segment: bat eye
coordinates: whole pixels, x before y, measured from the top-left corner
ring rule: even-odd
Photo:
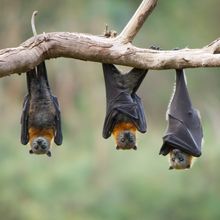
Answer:
[[[185,160],[183,158],[179,158],[179,162],[180,160],[181,162]]]
[[[121,142],[125,142],[125,138],[123,138],[122,137]]]
[[[193,112],[192,111],[188,111],[188,115],[191,116],[192,116]]]
[[[175,158],[170,159],[174,162],[175,162]]]

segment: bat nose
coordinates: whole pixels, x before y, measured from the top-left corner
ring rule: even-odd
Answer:
[[[129,132],[125,132],[124,134],[125,138],[129,141],[128,142],[132,143],[136,142],[135,141],[133,134],[132,134],[128,131]]]
[[[47,148],[45,140],[44,140],[40,138],[37,140],[37,145],[43,150],[45,150]]]
[[[37,142],[40,146],[43,142],[43,140],[42,139],[38,139]]]

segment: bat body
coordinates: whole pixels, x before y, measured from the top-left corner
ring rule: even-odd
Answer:
[[[30,143],[31,148],[30,153],[41,154],[46,154],[51,157],[50,147],[52,139],[54,138],[54,142],[58,145],[62,145],[62,139],[61,120],[59,106],[57,98],[51,94],[49,83],[47,77],[47,73],[45,63],[44,61],[35,68],[31,70],[26,73],[27,79],[28,94],[26,96],[24,100],[22,116],[21,117],[21,143],[25,145]]]
[[[163,144],[159,154],[165,155],[170,154],[170,169],[185,169],[190,168],[192,164],[193,158],[201,156],[201,149],[203,134],[201,123],[198,110],[193,108],[191,102],[186,85],[184,72],[181,68],[181,70],[176,70],[176,84],[174,93],[167,111],[168,125],[166,133],[163,139]]]
[[[143,133],[146,132],[146,121],[145,117],[144,110],[141,100],[136,94],[136,92],[144,78],[146,76],[147,70],[143,70],[134,68],[129,72],[123,75],[113,64],[103,64],[103,69],[106,89],[106,93],[107,107],[103,130],[103,137],[107,138],[113,135],[116,143],[116,149],[137,149],[136,142],[136,132],[137,130]]]

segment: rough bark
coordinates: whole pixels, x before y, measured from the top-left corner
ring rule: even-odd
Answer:
[[[215,67],[220,66],[220,38],[214,41],[208,45],[200,49],[191,49],[187,48],[179,50],[161,51],[135,47],[131,42],[141,27],[156,5],[157,0],[144,0],[132,18],[118,37],[112,38],[107,38],[104,36],[97,36],[79,33],[59,32],[41,34],[31,38],[24,42],[19,47],[0,50],[0,77],[15,73],[22,73],[34,67],[42,61],[46,59],[61,57],[65,57],[78,59],[88,61],[111,63],[122,65],[147,69],[169,69],[184,68],[207,67]]]

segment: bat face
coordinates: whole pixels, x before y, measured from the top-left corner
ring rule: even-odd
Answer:
[[[178,149],[174,149],[172,150],[171,150],[169,154],[170,158],[169,159],[170,165],[169,169],[188,169],[192,166],[193,156],[190,155],[185,153]]]
[[[115,139],[116,145],[116,149],[124,149],[122,150],[128,149],[132,149],[136,150],[137,149],[136,144],[136,128],[132,123],[128,122],[129,123],[121,122],[116,125],[113,131],[113,135]]]
[[[31,149],[29,152],[32,154],[47,154],[47,156],[51,156],[50,147],[51,141],[54,136],[54,130],[52,129],[38,129],[30,128],[29,131],[30,143]]]
[[[137,149],[136,144],[136,137],[135,133],[132,132],[128,130],[124,130],[124,131],[119,132],[115,138],[117,146],[116,149],[132,149],[136,150]]]
[[[47,138],[43,137],[38,137],[33,139],[32,139],[30,143],[31,148],[30,153],[39,154],[48,154],[46,155],[51,156],[51,154],[49,150],[50,150],[50,142]]]

